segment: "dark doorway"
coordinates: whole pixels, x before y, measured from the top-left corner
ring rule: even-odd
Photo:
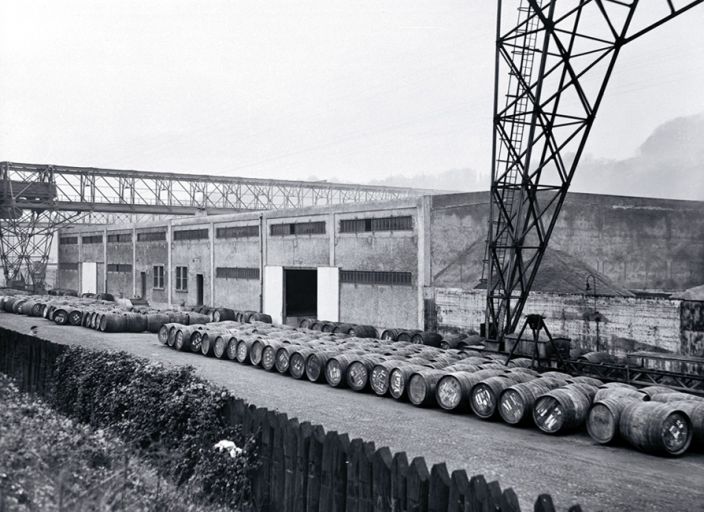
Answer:
[[[140,276],[141,280],[141,298],[146,299],[147,281],[147,276],[146,272],[141,272]]]
[[[196,284],[197,296],[196,298],[198,306],[203,305],[204,301],[203,290],[203,285],[204,281],[203,274],[196,274]]]
[[[298,318],[303,317],[317,317],[317,270],[284,269],[285,276],[284,283],[285,293],[284,314],[286,318],[284,322],[297,322]]]

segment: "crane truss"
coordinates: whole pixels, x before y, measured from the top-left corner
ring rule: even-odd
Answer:
[[[522,0],[518,2],[498,1],[494,107],[494,121],[490,217],[484,273],[487,283],[487,335],[502,341],[504,335],[516,330],[530,290],[595,119],[618,56],[624,45],[704,1],[646,0]],[[507,18],[510,23],[508,30],[501,27]],[[505,97],[500,100],[500,91],[507,91]]]

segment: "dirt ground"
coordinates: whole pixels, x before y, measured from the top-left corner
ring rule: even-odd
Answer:
[[[472,415],[447,413],[437,409],[423,409],[388,398],[315,384],[229,361],[178,352],[159,344],[155,334],[106,334],[79,327],[60,327],[43,319],[31,318],[0,312],[0,326],[28,333],[32,325],[38,326],[38,336],[59,343],[73,344],[100,349],[121,350],[172,365],[192,365],[198,373],[255,405],[281,411],[300,420],[322,425],[328,430],[334,430],[375,442],[379,446],[389,446],[392,452],[405,451],[409,457],[424,456],[429,464],[445,462],[449,471],[465,469],[468,475],[483,474],[489,480],[498,480],[503,487],[512,487],[519,496],[523,510],[532,510],[536,496],[549,492],[560,510],[578,502],[584,510],[647,511],[704,511],[704,452],[691,452],[680,458],[664,458],[640,453],[624,446],[603,447],[596,444],[584,432],[563,436],[548,436],[531,427],[515,428],[499,422],[483,421]]]

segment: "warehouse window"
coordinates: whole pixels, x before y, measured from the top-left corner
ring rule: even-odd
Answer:
[[[181,291],[185,292],[188,288],[188,268],[185,266],[176,266],[176,291]]]
[[[271,225],[271,228],[270,232],[272,236],[277,236],[321,234],[325,234],[325,221],[317,221],[315,222],[287,223]]]
[[[108,272],[131,273],[132,271],[132,265],[130,264],[108,264],[107,266],[107,270]]]
[[[163,241],[167,240],[166,239],[166,231],[160,231],[158,232],[143,232],[137,234],[137,242]]]
[[[218,228],[216,230],[216,238],[238,238],[255,237],[259,235],[259,225],[251,225],[249,226],[238,226]]]
[[[65,237],[60,237],[59,240],[59,244],[62,245],[76,245],[78,242],[78,237],[76,236],[67,236]]]
[[[157,265],[153,267],[153,289],[164,289],[164,265]]]
[[[195,229],[175,231],[174,230],[173,239],[177,241],[208,239],[208,228],[202,229]]]
[[[218,267],[216,270],[216,278],[237,279],[248,279],[255,280],[259,279],[259,268],[249,268],[227,267]]]
[[[79,264],[76,262],[59,262],[58,266],[59,270],[66,270],[77,271],[78,269]]]
[[[340,233],[346,233],[378,232],[383,231],[408,231],[413,229],[413,220],[412,216],[393,216],[391,217],[355,219],[345,219],[340,221]]]
[[[82,239],[82,243],[85,244],[95,244],[102,243],[103,241],[103,236],[101,235],[92,235],[88,236],[83,236]]]
[[[124,233],[120,234],[109,234],[106,240],[110,243],[129,243],[132,241],[132,237],[131,233]]]
[[[412,274],[408,272],[380,271],[364,271],[340,270],[340,282],[345,283],[376,285],[412,285]]]

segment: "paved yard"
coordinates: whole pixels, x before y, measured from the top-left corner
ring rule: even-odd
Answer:
[[[464,468],[469,475],[484,474],[489,480],[498,479],[503,487],[514,487],[524,510],[532,510],[532,504],[539,493],[549,492],[562,510],[577,501],[587,510],[650,511],[704,511],[704,454],[700,452],[673,459],[650,456],[625,447],[604,447],[597,445],[584,433],[562,436],[547,436],[532,428],[514,428],[499,422],[487,422],[470,415],[449,414],[436,409],[422,409],[387,398],[332,388],[324,384],[313,384],[248,366],[172,350],[159,344],[155,334],[106,334],[79,327],[60,327],[43,319],[30,318],[0,312],[0,326],[28,333],[30,325],[37,325],[39,336],[56,342],[102,349],[124,350],[135,355],[159,360],[169,365],[192,365],[202,375],[258,406],[276,409],[300,420],[320,424],[329,430],[335,430],[388,446],[393,451],[405,451],[411,457],[423,455],[429,463],[446,462],[449,470]]]

